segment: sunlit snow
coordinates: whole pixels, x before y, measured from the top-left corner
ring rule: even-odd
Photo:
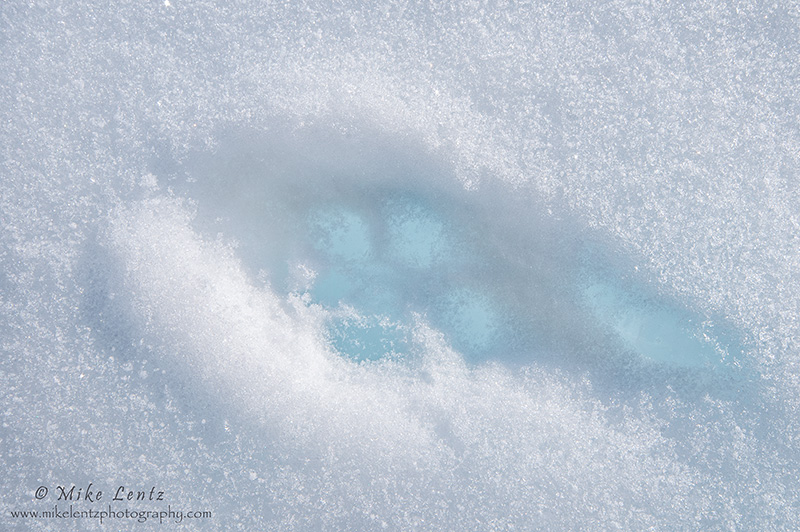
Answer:
[[[212,516],[180,523],[187,530],[792,530],[800,521],[800,320],[800,11],[789,2],[740,4],[540,3],[318,3],[133,1],[104,6],[46,1],[0,5],[0,347],[0,449],[2,530],[137,530],[150,525],[131,520],[13,518],[17,510],[52,510],[58,485],[164,490],[165,499],[130,508],[211,511]]]

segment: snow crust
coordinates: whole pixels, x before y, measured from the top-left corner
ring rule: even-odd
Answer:
[[[676,5],[635,2],[557,3],[317,3],[126,1],[105,7],[57,1],[0,5],[0,382],[1,528],[11,530],[64,530],[62,522],[11,520],[9,510],[32,506],[37,485],[155,483],[168,493],[171,505],[213,511],[212,519],[182,523],[185,530],[785,530],[800,522],[800,411],[800,123],[800,11],[792,2]],[[102,529],[98,522],[70,523],[74,530]],[[138,530],[139,523],[114,521],[113,528]]]

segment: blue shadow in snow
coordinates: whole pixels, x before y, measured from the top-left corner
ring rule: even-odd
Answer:
[[[410,329],[414,313],[424,316],[472,364],[496,361],[514,366],[537,363],[629,380],[632,372],[652,372],[653,365],[675,373],[737,370],[744,356],[740,335],[720,317],[710,317],[685,302],[659,294],[644,276],[629,276],[625,267],[601,267],[602,259],[587,260],[587,250],[603,247],[574,221],[548,214],[533,193],[487,179],[475,190],[464,190],[446,162],[426,153],[422,147],[365,129],[347,135],[321,129],[277,129],[262,133],[223,131],[217,153],[192,156],[172,186],[198,203],[197,227],[204,232],[232,234],[239,243],[238,253],[254,274],[261,270],[276,291],[301,293],[330,310],[329,335],[330,345],[343,356],[358,361],[407,356],[411,349]]]

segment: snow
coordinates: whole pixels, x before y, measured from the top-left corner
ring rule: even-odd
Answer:
[[[10,511],[52,509],[57,485],[165,492],[165,500],[130,503],[137,510],[209,510],[212,517],[182,520],[186,530],[353,530],[788,529],[800,520],[798,409],[800,405],[800,245],[799,11],[791,2],[723,4],[571,3],[317,3],[124,1],[106,7],[47,0],[35,3],[7,2],[0,7],[0,314],[0,448],[3,530],[136,529],[149,525],[131,520],[13,518]]]

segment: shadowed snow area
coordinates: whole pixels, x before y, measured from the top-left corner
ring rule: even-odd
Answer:
[[[373,131],[345,136],[331,131],[294,131],[265,134],[227,132],[213,154],[193,154],[185,166],[175,165],[178,192],[197,203],[196,224],[207,233],[227,234],[234,239],[245,269],[281,294],[297,296],[324,313],[330,344],[341,355],[356,360],[377,360],[390,355],[403,357],[410,352],[413,323],[421,319],[443,333],[445,340],[471,364],[494,360],[519,364],[547,361],[574,367],[575,359],[601,351],[627,351],[627,356],[674,367],[710,368],[742,354],[740,346],[714,327],[711,319],[656,294],[643,279],[630,279],[625,288],[619,284],[626,272],[607,272],[601,256],[591,256],[592,237],[572,220],[557,220],[542,213],[542,204],[529,190],[485,186],[466,191],[447,167],[416,146],[409,146]]]
[[[62,530],[56,519],[12,518],[12,510],[52,510],[56,486],[89,485],[110,494],[120,485],[165,491],[165,500],[129,509],[211,511],[211,517],[181,521],[184,530],[785,530],[799,522],[800,294],[800,106],[800,14],[790,3],[645,6],[635,2],[515,5],[309,3],[123,2],[107,7],[47,1],[0,5],[0,391],[1,525],[2,530]],[[147,525],[127,517],[101,522],[88,518],[70,522],[74,530],[136,530]],[[38,486],[50,487],[50,496],[36,499]],[[75,510],[98,509],[76,500]]]

